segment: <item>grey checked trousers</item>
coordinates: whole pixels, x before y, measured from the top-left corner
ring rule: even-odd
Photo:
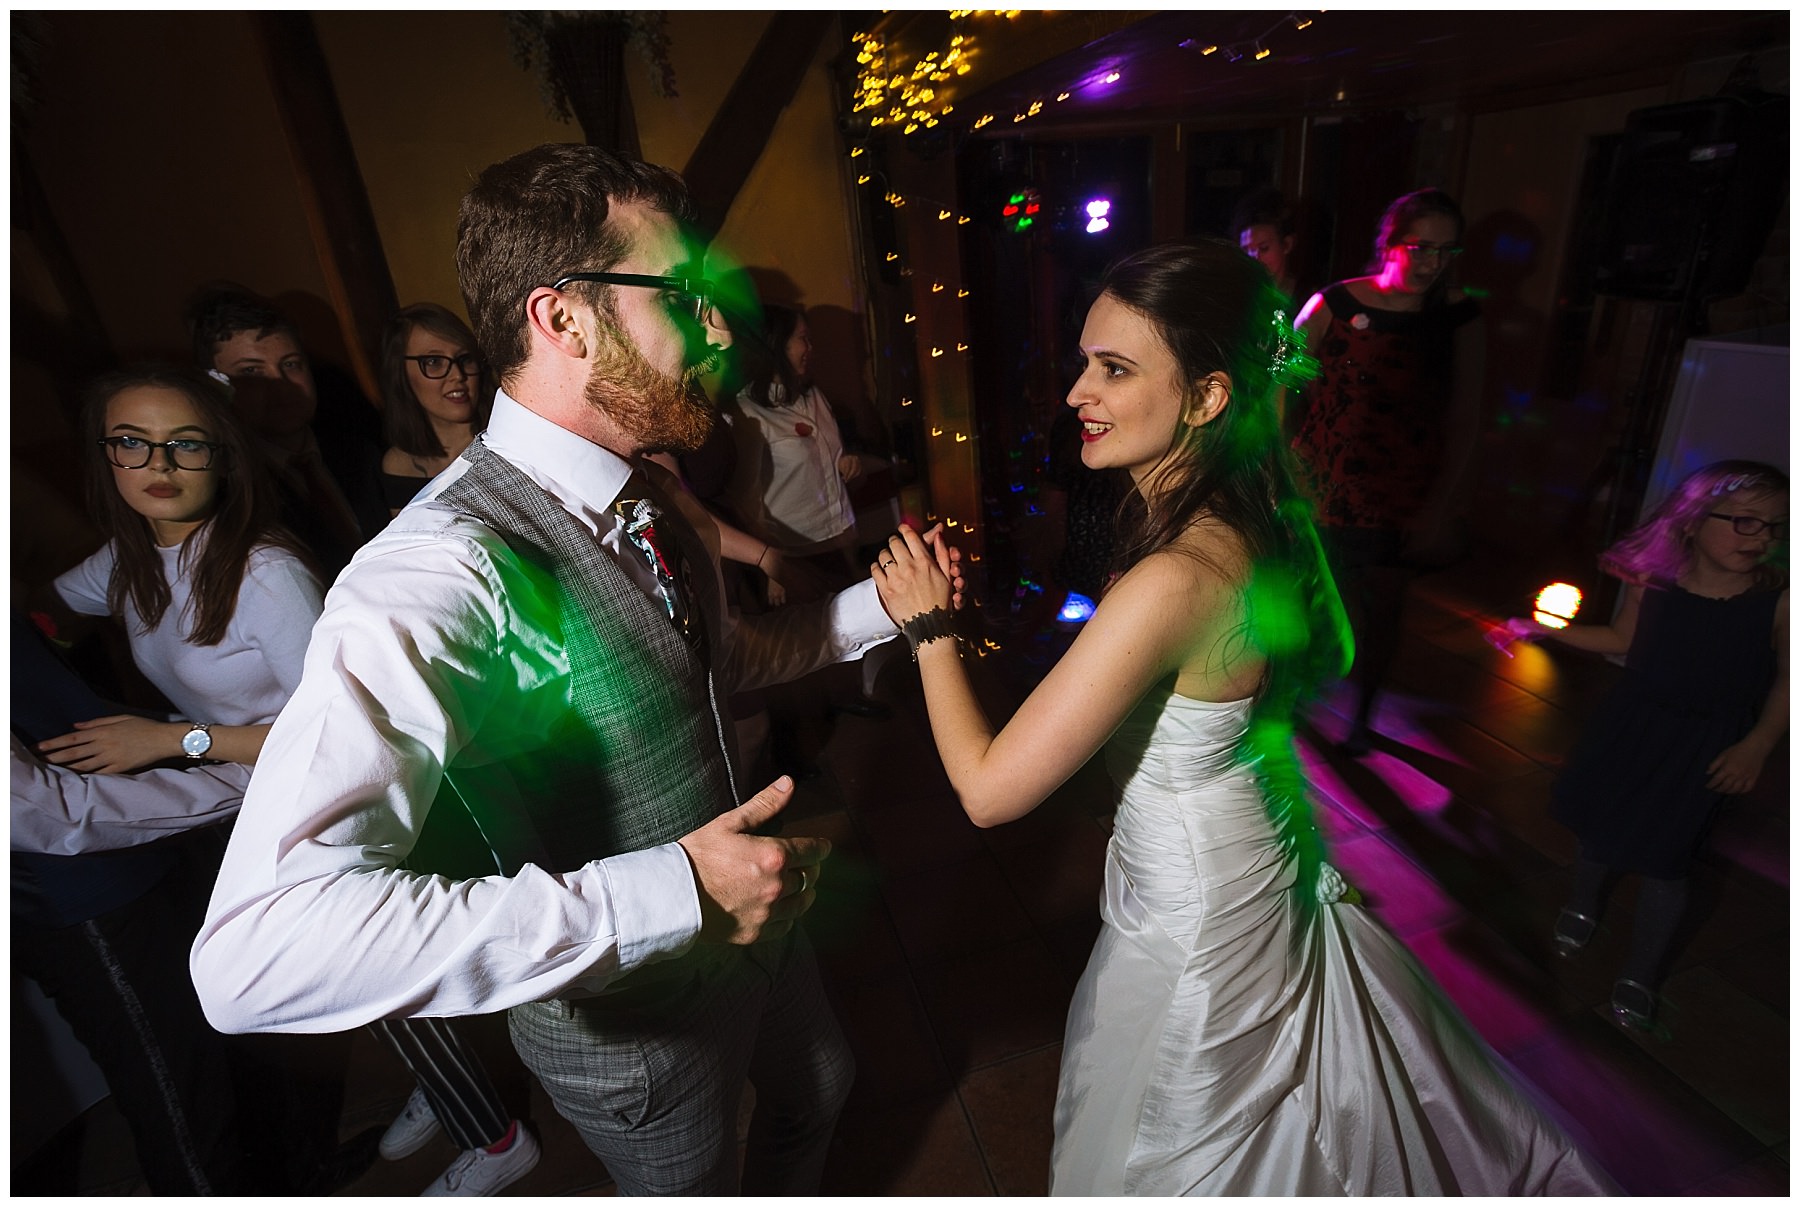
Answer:
[[[823,992],[813,952],[802,932],[781,940],[744,947],[709,948],[689,955],[697,974],[675,987],[655,985],[596,998],[529,1003],[508,1012],[513,1044],[553,1101],[610,1171],[620,1194],[725,1195],[738,1193],[736,1121],[745,1080],[757,1091],[740,1189],[745,1195],[816,1195],[835,1123],[855,1075],[851,1053]]]

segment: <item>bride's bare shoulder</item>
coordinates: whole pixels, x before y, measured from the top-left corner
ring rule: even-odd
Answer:
[[[1214,579],[1227,586],[1240,585],[1248,578],[1251,560],[1245,542],[1239,533],[1226,523],[1212,516],[1202,516],[1189,525],[1177,538],[1146,560],[1163,559],[1172,573],[1184,573],[1201,580]]]
[[[1173,541],[1138,561],[1114,586],[1107,597],[1118,595],[1152,602],[1175,613],[1186,609],[1171,606],[1181,599],[1196,607],[1206,607],[1218,596],[1238,593],[1250,579],[1251,560],[1241,537],[1227,525],[1210,518],[1199,519]]]

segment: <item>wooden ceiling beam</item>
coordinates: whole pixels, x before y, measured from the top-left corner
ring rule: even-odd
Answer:
[[[356,378],[369,398],[379,398],[377,335],[398,307],[396,291],[368,195],[313,20],[308,13],[268,11],[252,15],[308,221],[333,308],[337,313]]]
[[[747,178],[767,146],[780,115],[792,101],[824,35],[837,18],[832,11],[794,10],[775,13],[682,172],[695,202],[699,229],[707,240],[717,233]]]

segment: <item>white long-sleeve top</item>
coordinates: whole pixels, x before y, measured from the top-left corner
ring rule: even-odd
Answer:
[[[187,640],[193,626],[191,569],[200,550],[179,545],[158,548],[172,600],[157,625],[148,626],[127,596],[123,618],[135,664],[186,719],[230,725],[266,724],[274,719],[296,688],[312,624],[321,611],[321,585],[296,555],[284,549],[266,546],[253,549],[247,560],[233,615],[220,642],[206,647]],[[114,550],[110,543],[55,580],[55,589],[70,609],[85,615],[109,615],[107,592],[114,570]],[[206,528],[194,539],[205,541]]]
[[[515,704],[566,675],[560,644],[539,629],[526,605],[535,591],[498,533],[435,502],[467,465],[458,460],[356,556],[327,596],[297,690],[263,748],[190,962],[207,1018],[222,1031],[337,1032],[388,1016],[486,1013],[572,991],[593,993],[635,967],[684,952],[698,935],[701,908],[690,863],[678,843],[603,859],[562,874],[528,865],[517,874],[457,882],[400,868],[417,839],[448,763],[466,748],[530,721]],[[501,392],[483,439],[588,529],[650,595],[654,581],[632,550],[619,554],[619,522],[610,510],[631,472],[626,461],[540,417]],[[728,627],[718,674],[728,685],[778,681],[835,660],[847,660],[897,633],[869,582],[829,600],[829,637],[798,608]],[[683,496],[681,508],[716,554],[717,530]]]

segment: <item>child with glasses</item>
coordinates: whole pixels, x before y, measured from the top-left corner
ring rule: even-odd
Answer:
[[[1552,814],[1581,839],[1573,891],[1554,928],[1557,954],[1571,958],[1593,938],[1609,890],[1621,872],[1645,876],[1629,956],[1613,991],[1612,1006],[1619,1021],[1642,1030],[1652,1025],[1657,990],[1687,900],[1689,867],[1724,796],[1750,792],[1787,728],[1787,597],[1784,566],[1788,481],[1782,470],[1754,461],[1721,461],[1689,474],[1643,525],[1602,554],[1601,566],[1627,583],[1623,604],[1610,624],[1548,628],[1530,619],[1512,618],[1491,637],[1503,651],[1515,640],[1552,639],[1577,649],[1626,656],[1626,672],[1590,723],[1554,791]]]
[[[37,747],[46,760],[85,774],[130,772],[171,758],[254,763],[269,727],[298,682],[306,644],[322,606],[322,589],[309,557],[294,536],[274,522],[272,491],[224,390],[214,382],[183,369],[148,367],[105,376],[91,387],[82,418],[89,449],[87,483],[90,508],[108,543],[54,582],[58,600],[77,614],[123,619],[134,661],[183,719],[168,722],[127,715],[93,718]]]

